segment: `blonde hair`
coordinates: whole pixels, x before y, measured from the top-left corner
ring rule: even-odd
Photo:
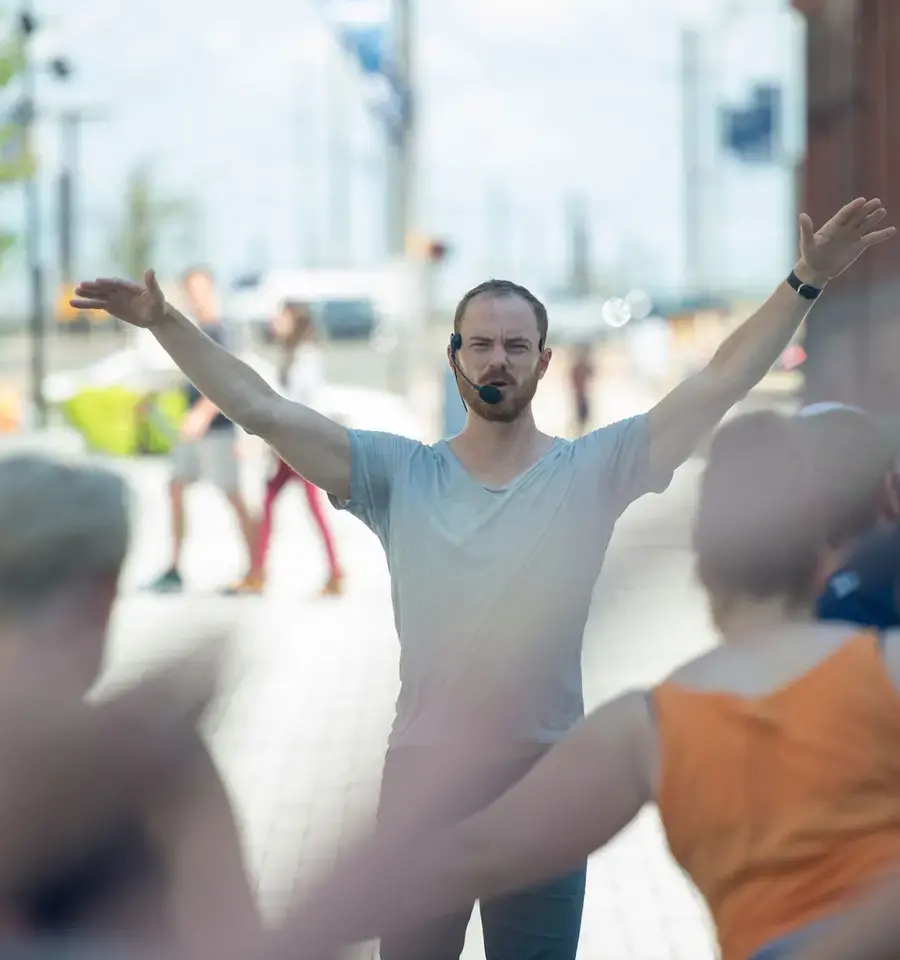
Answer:
[[[0,458],[0,611],[9,612],[39,605],[67,584],[77,580],[118,573],[124,563],[130,538],[129,497],[127,485],[121,477],[111,471],[84,463],[75,464],[36,454],[24,454]]]

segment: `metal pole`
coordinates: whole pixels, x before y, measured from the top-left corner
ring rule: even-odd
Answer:
[[[390,131],[387,144],[386,243],[388,258],[404,265],[412,295],[404,310],[405,332],[396,356],[399,385],[415,408],[420,401],[419,392],[426,317],[430,310],[431,291],[426,265],[409,257],[409,242],[415,227],[415,165],[414,150],[417,104],[415,85],[414,52],[413,0],[391,0],[391,23],[393,31],[393,76],[401,101],[400,119]]]
[[[484,199],[485,233],[487,246],[485,260],[492,275],[496,277],[510,276],[512,270],[512,251],[511,247],[512,227],[512,213],[509,195],[505,186],[501,181],[495,180],[488,185]]]
[[[45,283],[41,253],[41,227],[39,182],[36,167],[35,127],[37,104],[37,71],[31,55],[31,38],[35,25],[33,5],[26,0],[20,6],[19,27],[25,61],[22,81],[22,143],[29,168],[24,181],[25,225],[25,245],[30,285],[31,392],[36,424],[40,427],[47,426],[47,408],[43,391],[46,368]]]
[[[66,288],[74,282],[75,274],[75,223],[76,219],[75,206],[75,184],[77,173],[80,126],[83,118],[79,111],[67,111],[60,116],[60,133],[62,164],[58,182],[58,215],[60,280]]]
[[[413,225],[415,188],[414,145],[416,118],[416,97],[415,93],[413,0],[392,0],[392,17],[394,33],[396,78],[400,88],[406,94],[405,119],[388,144],[387,201],[387,247],[389,256],[402,257],[406,250],[407,239]]]
[[[346,76],[347,66],[344,48],[336,44],[329,51],[327,60],[326,109],[328,140],[329,212],[327,223],[330,242],[330,259],[333,266],[347,266],[350,258],[348,236],[350,232],[349,226],[352,204],[348,156]]]
[[[700,121],[699,117],[701,84],[700,69],[700,33],[695,27],[687,26],[682,29],[682,128],[684,211],[684,253],[686,294],[691,297],[704,293],[705,280],[703,266],[703,182],[700,153]]]

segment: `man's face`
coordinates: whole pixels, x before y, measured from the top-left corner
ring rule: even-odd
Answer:
[[[502,402],[492,405],[484,402],[473,387],[461,378],[457,378],[460,391],[468,407],[481,419],[497,422],[513,422],[528,407],[535,394],[538,381],[544,376],[551,358],[550,349],[539,350],[540,335],[532,305],[516,295],[497,296],[485,294],[476,297],[468,304],[461,325],[462,346],[457,353],[457,365],[477,386],[496,385],[502,393]]]
[[[184,282],[184,292],[187,299],[190,311],[197,321],[201,323],[209,323],[219,321],[219,304],[214,282],[211,276],[199,270],[187,276]]]

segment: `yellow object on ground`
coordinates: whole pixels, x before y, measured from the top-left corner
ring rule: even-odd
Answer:
[[[182,391],[172,390],[149,397],[123,387],[86,388],[60,406],[69,425],[81,433],[90,450],[111,455],[126,456],[141,453],[167,453],[177,439],[178,428],[186,412],[186,402]]]

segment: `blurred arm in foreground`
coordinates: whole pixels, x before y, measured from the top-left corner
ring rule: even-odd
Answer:
[[[0,896],[28,885],[55,865],[79,856],[128,812],[144,802],[160,778],[179,767],[194,748],[197,721],[207,706],[213,687],[209,677],[200,677],[186,664],[175,663],[107,702],[99,705],[59,697],[58,690],[45,684],[40,671],[6,670],[0,679],[0,760],[4,773],[0,786]]]
[[[245,936],[252,936],[260,930],[261,920],[244,859],[240,838],[230,798],[214,761],[198,738],[193,759],[178,776],[171,778],[172,786],[158,793],[148,812],[149,835],[160,851],[171,879],[167,897],[171,903],[172,923],[177,949],[189,956],[201,953],[222,956]]]
[[[315,411],[282,396],[248,365],[217,344],[166,301],[153,272],[148,270],[142,285],[114,279],[101,279],[80,284],[76,289],[77,298],[71,302],[83,310],[103,310],[131,325],[148,329],[193,384],[222,413],[249,433],[261,437],[292,467],[306,479],[336,497],[347,499],[350,495],[350,442],[347,429]]]
[[[788,281],[783,282],[757,312],[737,328],[723,343],[706,367],[680,384],[650,412],[651,454],[658,475],[669,473],[691,455],[705,435],[723,418],[727,411],[761,381],[789,344],[827,282],[846,270],[867,248],[893,237],[896,228],[876,229],[887,214],[879,199],[858,198],[845,206],[816,232],[808,215],[800,216],[800,257]]]
[[[443,916],[474,900],[491,900],[544,879],[565,874],[622,830],[655,795],[650,770],[656,762],[656,736],[645,693],[628,693],[593,712],[557,744],[520,781],[484,810],[458,823],[413,837],[399,821],[389,829],[380,827],[343,860],[324,881],[306,897],[260,955],[272,960],[319,960],[337,957],[345,947],[410,927],[426,918]]]

